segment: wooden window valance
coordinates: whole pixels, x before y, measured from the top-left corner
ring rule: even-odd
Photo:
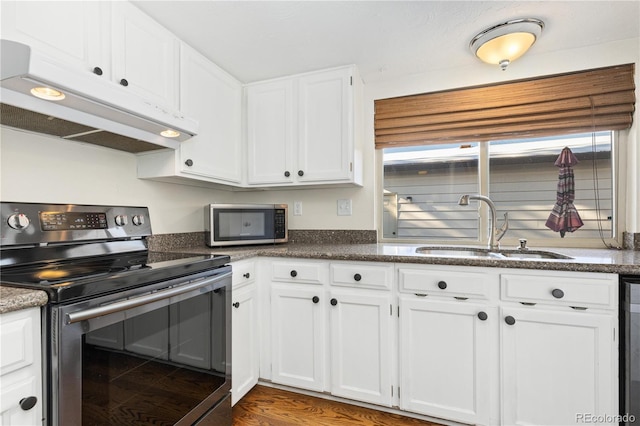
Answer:
[[[379,100],[375,100],[375,145],[377,149],[407,146],[536,137],[607,130],[619,130],[629,128],[632,123],[635,104],[634,64],[622,65],[524,80]]]

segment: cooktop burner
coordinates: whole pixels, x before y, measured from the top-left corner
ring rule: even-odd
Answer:
[[[194,274],[225,265],[229,260],[229,256],[163,252],[141,252],[68,260],[2,268],[2,285],[36,289],[46,291],[52,303],[102,294],[145,285],[160,281],[165,281],[184,276]]]

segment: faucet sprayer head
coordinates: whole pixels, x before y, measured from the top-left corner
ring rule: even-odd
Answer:
[[[468,206],[469,204],[469,196],[468,194],[460,197],[458,204],[461,206]]]

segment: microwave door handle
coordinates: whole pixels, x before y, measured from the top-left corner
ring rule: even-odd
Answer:
[[[124,300],[110,304],[98,307],[66,314],[66,323],[71,324],[126,310],[147,304],[179,295],[195,290],[199,289],[224,278],[231,273],[224,274],[193,283],[160,291],[142,296]]]

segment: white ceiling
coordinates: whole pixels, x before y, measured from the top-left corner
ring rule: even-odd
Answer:
[[[242,82],[249,82],[324,68],[355,63],[359,68],[364,81],[368,82],[439,69],[470,65],[476,61],[479,66],[485,66],[469,53],[468,45],[471,38],[484,29],[511,19],[533,17],[544,20],[546,26],[540,38],[528,54],[532,55],[640,37],[640,1],[401,1],[215,1],[211,0],[189,1],[134,0],[137,6]]]

